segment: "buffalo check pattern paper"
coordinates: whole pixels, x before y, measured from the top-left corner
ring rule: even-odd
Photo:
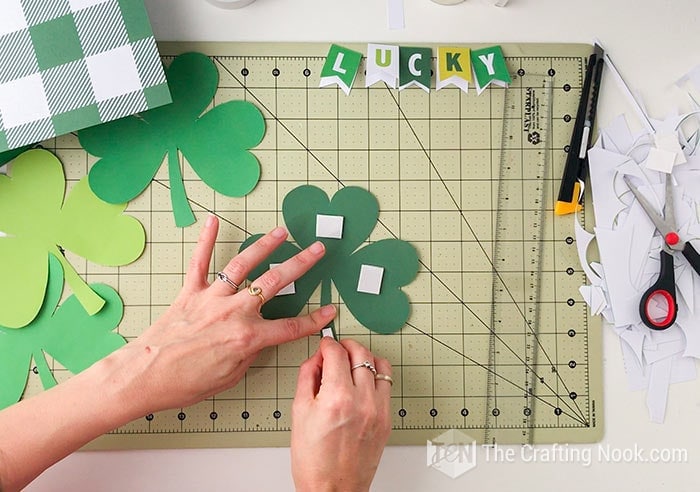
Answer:
[[[149,109],[171,102],[170,94],[143,0],[0,0],[0,152],[19,147]]]

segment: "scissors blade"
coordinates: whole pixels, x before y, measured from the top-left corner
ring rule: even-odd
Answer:
[[[667,175],[665,182],[665,194],[664,217],[664,221],[667,225],[672,231],[676,232],[677,230],[675,219],[675,212],[673,196],[673,187],[671,175]]]
[[[632,184],[626,174],[623,179],[627,185],[655,226],[661,233],[665,237],[668,233],[675,232],[674,228],[658,213],[647,199],[639,191],[637,187]],[[667,179],[667,188],[669,185],[671,179]],[[670,207],[665,207],[672,211],[672,203]],[[667,203],[668,201],[668,187],[667,189]]]

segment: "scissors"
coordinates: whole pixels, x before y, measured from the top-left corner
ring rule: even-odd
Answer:
[[[642,322],[648,327],[654,330],[664,330],[668,328],[675,322],[677,315],[676,289],[674,269],[674,251],[680,251],[695,271],[700,275],[700,255],[691,243],[683,240],[678,234],[673,207],[673,187],[670,174],[666,179],[665,192],[666,196],[663,215],[659,214],[650,203],[629,180],[628,176],[622,176],[625,182],[657,229],[662,234],[664,241],[660,254],[660,273],[656,282],[642,295],[639,310]],[[660,299],[665,303],[668,309],[664,317],[653,317],[649,311],[652,299]]]

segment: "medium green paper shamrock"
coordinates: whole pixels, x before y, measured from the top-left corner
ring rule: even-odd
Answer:
[[[88,152],[102,158],[89,170],[89,184],[97,196],[110,203],[128,202],[145,190],[161,165],[167,153],[171,200],[177,226],[184,227],[196,222],[185,193],[178,153],[178,149],[202,180],[219,193],[233,197],[245,196],[254,188],[260,178],[260,168],[257,158],[248,150],[260,144],[265,132],[264,117],[255,106],[245,101],[231,101],[221,104],[202,114],[212,101],[217,89],[219,74],[212,61],[201,53],[187,53],[177,57],[166,71],[174,103],[136,115],[83,130],[78,132],[80,143]]]
[[[93,284],[92,288],[107,302],[101,311],[89,317],[82,308],[75,296],[71,295],[58,307],[63,288],[63,271],[57,257],[49,256],[49,277],[46,294],[42,308],[33,323],[21,330],[0,327],[0,410],[20,400],[27,382],[30,364],[33,357],[44,388],[48,389],[57,383],[47,364],[45,353],[51,356],[64,367],[74,374],[83,370],[126,343],[120,335],[112,331],[120,321],[123,313],[123,304],[118,294],[111,287],[101,284]]]
[[[135,218],[123,215],[125,204],[115,205],[104,203],[90,191],[86,177],[78,182],[64,200],[66,182],[62,165],[52,153],[39,148],[25,152],[12,161],[9,175],[0,175],[0,273],[0,325],[12,328],[21,328],[32,321],[42,306],[48,278],[49,255],[56,257],[62,265],[66,280],[88,314],[94,314],[102,308],[105,301],[82,280],[62,253],[62,248],[96,263],[107,266],[116,266],[128,264],[140,256],[145,246],[145,231]]]
[[[358,187],[346,187],[338,191],[330,202],[325,192],[315,186],[305,185],[292,190],[284,199],[282,210],[286,226],[298,245],[286,242],[249,275],[249,279],[254,280],[267,270],[271,264],[281,263],[319,239],[325,244],[326,252],[325,257],[305,275],[295,282],[295,294],[279,295],[271,299],[263,306],[262,313],[267,318],[295,316],[300,312],[316,288],[321,283],[321,304],[331,303],[331,283],[334,284],[349,310],[360,323],[372,331],[385,334],[399,330],[408,319],[410,308],[407,295],[399,289],[414,280],[418,270],[418,256],[416,250],[407,242],[396,239],[381,240],[357,249],[367,239],[377,223],[379,212],[377,200],[370,192]],[[379,295],[358,291],[358,281],[362,264],[384,268]],[[316,233],[317,214],[343,217],[342,239],[317,238]],[[241,247],[242,251],[262,235],[249,237]]]

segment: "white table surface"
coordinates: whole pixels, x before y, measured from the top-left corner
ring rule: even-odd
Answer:
[[[429,0],[405,0],[405,29],[388,30],[386,16],[386,0],[260,0],[240,10],[221,10],[202,0],[145,0],[158,40],[370,42],[496,43],[515,42],[589,42],[598,37],[629,84],[640,93],[652,116],[661,117],[679,105],[689,107],[672,82],[700,63],[700,3],[694,0],[511,0],[506,8],[493,7],[488,0],[469,0],[456,6],[440,6]],[[483,450],[479,451],[477,467],[455,480],[425,466],[426,451],[424,446],[387,448],[372,488],[378,491],[442,491],[483,490],[487,485],[494,490],[562,490],[567,492],[595,490],[646,491],[664,489],[680,491],[695,490],[700,483],[700,445],[697,421],[700,416],[700,380],[671,387],[666,421],[663,425],[649,423],[644,394],[628,391],[618,341],[610,329],[604,332],[605,437],[600,446],[623,450],[641,448],[646,457],[652,449],[686,448],[687,463],[608,463],[598,459],[599,444],[591,446],[591,465],[561,460],[554,463],[530,463],[519,459],[514,463],[485,462]],[[217,491],[221,490],[270,491],[293,490],[288,448],[276,449],[244,449],[82,452],[72,455],[48,470],[27,489],[31,491]],[[602,126],[624,111],[634,127],[641,128],[613,80],[604,77],[598,119]]]

